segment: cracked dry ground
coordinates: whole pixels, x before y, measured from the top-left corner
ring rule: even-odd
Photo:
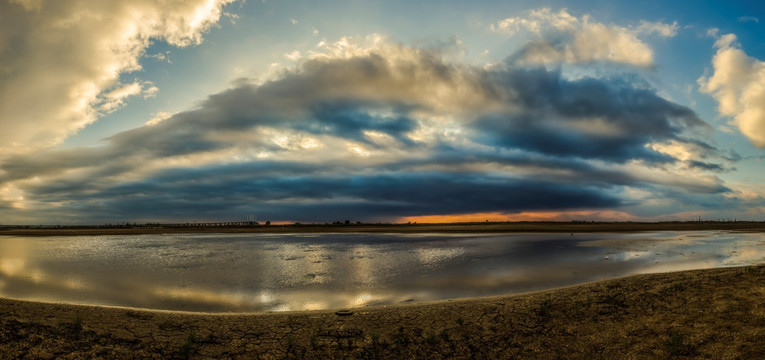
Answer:
[[[765,357],[765,265],[638,276],[525,295],[451,301],[429,304],[355,309],[352,316],[338,316],[331,312],[231,315],[210,315],[35,303],[0,299],[0,358],[59,359],[99,358],[110,359],[195,359],[368,358],[377,359],[425,358],[432,359],[447,358],[482,359],[503,358],[564,359],[673,358],[749,359]]]

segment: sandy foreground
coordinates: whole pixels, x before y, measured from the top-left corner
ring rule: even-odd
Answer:
[[[390,359],[420,358],[505,359],[652,359],[675,358],[742,359],[765,359],[765,265],[679,272],[635,276],[528,294],[381,307],[352,309],[352,315],[341,316],[332,311],[255,314],[201,314],[42,303],[0,299],[0,358],[59,359],[99,358],[110,359],[138,358],[169,359],[316,359],[339,358]]]

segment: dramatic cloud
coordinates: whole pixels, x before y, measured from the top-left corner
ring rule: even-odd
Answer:
[[[586,14],[580,18],[572,15],[564,9],[556,13],[547,8],[529,11],[527,16],[507,18],[489,26],[494,31],[511,35],[523,30],[529,31],[536,37],[514,56],[513,61],[518,64],[542,64],[585,63],[603,61],[628,64],[640,67],[653,67],[653,51],[639,39],[637,35],[655,33],[667,38],[677,35],[678,23],[669,24],[643,21],[636,27],[623,27],[615,25],[608,25],[594,21]]]
[[[333,43],[323,42],[295,66],[262,83],[239,81],[235,87],[209,97],[196,109],[171,115],[161,114],[144,126],[114,135],[102,147],[59,150],[12,156],[0,165],[0,205],[20,213],[33,212],[58,222],[120,221],[129,216],[131,221],[235,219],[254,211],[262,220],[332,221],[346,219],[379,221],[399,219],[403,216],[603,209],[632,205],[634,189],[692,194],[720,194],[729,191],[714,174],[723,170],[721,151],[692,136],[709,128],[692,110],[664,99],[636,75],[568,78],[561,70],[520,66],[512,60],[487,68],[448,62],[440,51],[408,47],[373,36],[361,43],[347,37]]]
[[[715,44],[717,51],[712,61],[714,71],[711,76],[702,76],[698,81],[702,92],[712,94],[719,104],[718,110],[722,115],[731,116],[741,132],[757,147],[765,148],[765,62],[749,56],[738,46],[735,34],[727,34],[719,37]]]
[[[510,94],[506,102],[522,106],[520,111],[514,111],[504,114],[495,114],[479,119],[478,126],[499,145],[563,157],[576,157],[605,160],[620,163],[636,159],[655,163],[677,160],[646,145],[656,142],[677,141],[688,143],[680,137],[689,128],[707,126],[691,110],[658,97],[653,90],[620,78],[610,79],[585,78],[577,80],[565,80],[560,73],[541,69],[528,70],[524,69],[491,75],[502,78],[503,92]]]
[[[233,0],[153,1],[148,0],[114,1],[47,0],[1,0],[0,5],[0,119],[0,156],[48,147],[59,143],[70,134],[95,121],[100,114],[111,112],[123,106],[130,96],[152,96],[158,89],[148,82],[120,83],[120,75],[142,69],[138,62],[153,38],[175,46],[185,46],[200,43],[204,32],[219,21],[222,5]]]

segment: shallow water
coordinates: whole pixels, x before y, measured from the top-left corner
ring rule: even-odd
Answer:
[[[765,263],[765,234],[717,232],[667,232],[661,233],[604,234],[202,234],[58,237],[0,237],[0,296],[30,300],[122,306],[155,309],[215,312],[247,312],[328,309],[515,293],[545,289],[634,274]]]

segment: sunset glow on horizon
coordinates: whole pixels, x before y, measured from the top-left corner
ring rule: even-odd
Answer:
[[[610,210],[575,210],[577,211],[549,212],[523,212],[515,214],[508,214],[499,212],[491,213],[458,214],[450,215],[439,215],[417,216],[403,218],[400,222],[419,223],[450,223],[473,222],[534,222],[589,221],[603,222],[618,221],[649,221],[670,220],[668,219],[650,219],[638,218],[630,214],[622,212]],[[675,220],[692,220],[692,218],[686,217],[682,217]]]

